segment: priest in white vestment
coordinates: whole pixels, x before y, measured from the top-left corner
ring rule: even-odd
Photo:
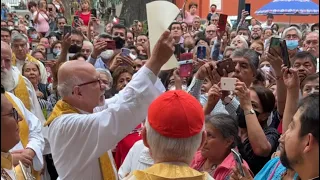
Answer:
[[[47,80],[48,78],[45,66],[44,65],[42,62],[36,59],[29,54],[29,49],[27,45],[28,41],[28,39],[24,36],[19,33],[13,36],[12,39],[11,45],[13,53],[12,56],[12,65],[17,67],[20,73],[22,72],[22,68],[26,60],[27,61],[35,62],[39,65],[41,78],[40,81],[43,84],[47,84]]]
[[[22,151],[34,151],[30,153],[34,155],[32,162],[33,169],[37,171],[41,171],[43,167],[43,152],[45,144],[44,139],[42,133],[42,124],[34,114],[33,114],[28,110],[27,110],[21,100],[16,97],[12,93],[6,92],[7,96],[8,94],[17,106],[16,108],[18,112],[22,113],[21,117],[25,117],[24,118],[28,126],[28,129],[29,133],[27,139],[27,144],[24,148],[21,135],[20,136],[21,141],[18,142],[10,151],[12,154],[14,162],[16,157],[17,157],[19,161],[21,157],[20,154],[25,152]]]
[[[12,51],[9,45],[1,40],[1,80],[2,84],[7,92],[11,92],[12,93],[21,100],[26,108],[39,119],[42,124],[44,124],[46,120],[44,116],[39,103],[37,97],[35,90],[32,84],[26,77],[22,76],[19,70],[14,66],[12,66]],[[50,154],[50,147],[47,139],[46,142],[44,154]],[[42,132],[46,140],[47,134],[47,128],[42,126]]]
[[[143,68],[138,71],[130,82],[119,94],[109,100],[104,100],[105,85],[100,81],[99,74],[90,63],[71,61],[64,63],[60,68],[58,74],[58,91],[63,100],[58,101],[46,123],[49,127],[48,138],[54,163],[60,179],[65,180],[113,180],[118,179],[112,160],[107,152],[111,149],[133,129],[144,120],[147,114],[148,107],[154,99],[164,91],[164,87],[157,78],[160,69],[168,60],[173,55],[174,45],[174,41],[167,30],[162,36],[155,47],[151,57]],[[95,109],[98,106],[102,106],[105,102],[104,108],[99,107]]]
[[[12,156],[9,151],[12,148],[20,141],[19,132],[19,128],[18,123],[21,119],[18,114],[16,110],[13,107],[13,106],[5,96],[5,92],[3,87],[1,84],[1,180],[8,180],[6,179],[16,180],[16,176],[14,170],[12,159]]]

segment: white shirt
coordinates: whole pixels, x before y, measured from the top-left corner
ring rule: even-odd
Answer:
[[[150,167],[154,164],[154,162],[150,155],[149,149],[143,145],[143,140],[140,140],[136,142],[129,151],[123,163],[119,169],[118,173],[119,177],[119,179],[122,179],[126,177],[127,175],[136,170],[142,170],[146,169]]]
[[[44,139],[42,133],[42,125],[38,118],[29,111],[24,105],[22,101],[13,94],[8,92],[8,93],[17,105],[23,115],[24,116],[29,128],[29,132],[28,143],[26,147],[31,149],[34,150],[35,154],[36,154],[34,158],[33,159],[33,167],[36,171],[40,171],[43,167],[43,152],[45,144]],[[25,149],[22,144],[20,140],[19,143],[14,146],[10,151],[11,152],[13,151]]]
[[[38,63],[40,71],[40,79],[41,77],[40,82],[43,84],[47,84],[47,78],[48,78],[46,69],[42,62],[40,61],[38,61]],[[25,62],[26,60],[27,62],[27,58],[25,61],[16,59],[16,66],[20,72],[21,74],[22,72],[22,68]]]
[[[261,27],[264,29],[271,28],[274,23],[272,21],[272,24],[270,26],[266,24],[268,23],[266,22],[262,24],[261,23]]]
[[[43,153],[46,154],[50,154],[50,148],[49,144],[47,140],[47,133],[48,127],[43,127],[44,124],[46,120],[44,116],[37,98],[37,96],[34,88],[30,81],[25,77],[23,75],[23,78],[27,87],[27,89],[29,94],[30,106],[31,104],[30,112],[36,116],[39,121],[40,119],[42,130],[42,132],[45,139],[45,149]],[[12,66],[12,71],[14,82],[14,86],[8,89],[9,92],[14,93],[14,90],[15,88],[18,84],[20,72],[19,71],[16,66]]]
[[[146,118],[148,108],[152,101],[162,93],[165,89],[160,82],[160,87],[156,87],[155,83],[158,78],[154,73],[144,66],[135,74],[129,84],[117,95],[106,102],[105,109],[100,107],[100,112],[89,114],[65,114],[58,117],[49,125],[48,138],[50,143],[53,160],[57,171],[61,180],[101,180],[102,177],[98,158],[106,152],[111,149],[133,129]],[[109,104],[107,102],[114,102]]]

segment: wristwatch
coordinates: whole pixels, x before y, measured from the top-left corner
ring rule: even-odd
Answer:
[[[226,96],[222,102],[223,105],[227,105],[233,100],[233,96],[231,95],[227,95],[229,96]]]
[[[244,112],[245,117],[246,116],[251,114],[255,114],[255,111],[252,109],[251,108],[248,112]]]

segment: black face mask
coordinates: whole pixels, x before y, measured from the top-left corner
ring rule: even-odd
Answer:
[[[125,43],[125,40],[118,36],[114,37],[113,40],[114,40],[116,45],[116,49],[120,49],[124,47]]]
[[[82,47],[75,44],[74,44],[72,45],[71,45],[68,51],[70,52],[68,53],[77,53],[81,51]]]
[[[246,121],[245,117],[244,110],[239,106],[236,112],[237,115],[238,125],[240,128],[247,128]],[[254,110],[257,117],[258,117],[260,113],[255,110]]]

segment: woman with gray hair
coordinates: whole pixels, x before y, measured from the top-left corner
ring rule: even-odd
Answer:
[[[224,114],[218,114],[211,116],[207,117],[205,124],[205,129],[207,133],[207,138],[205,143],[201,150],[197,152],[192,162],[191,167],[199,171],[205,171],[209,173],[214,179],[227,179],[232,173],[232,168],[236,167],[237,164],[233,156],[231,149],[236,147],[239,140],[238,133],[238,125],[235,119],[232,118],[232,116]],[[245,166],[249,169],[248,164],[244,161]]]
[[[113,79],[111,74],[109,70],[101,68],[97,68],[96,71],[99,72],[101,82],[106,85],[105,99],[106,98],[111,98],[111,93],[109,91],[111,88],[113,84]]]
[[[249,48],[248,42],[246,40],[242,35],[237,35],[231,42],[231,47],[240,48]]]

